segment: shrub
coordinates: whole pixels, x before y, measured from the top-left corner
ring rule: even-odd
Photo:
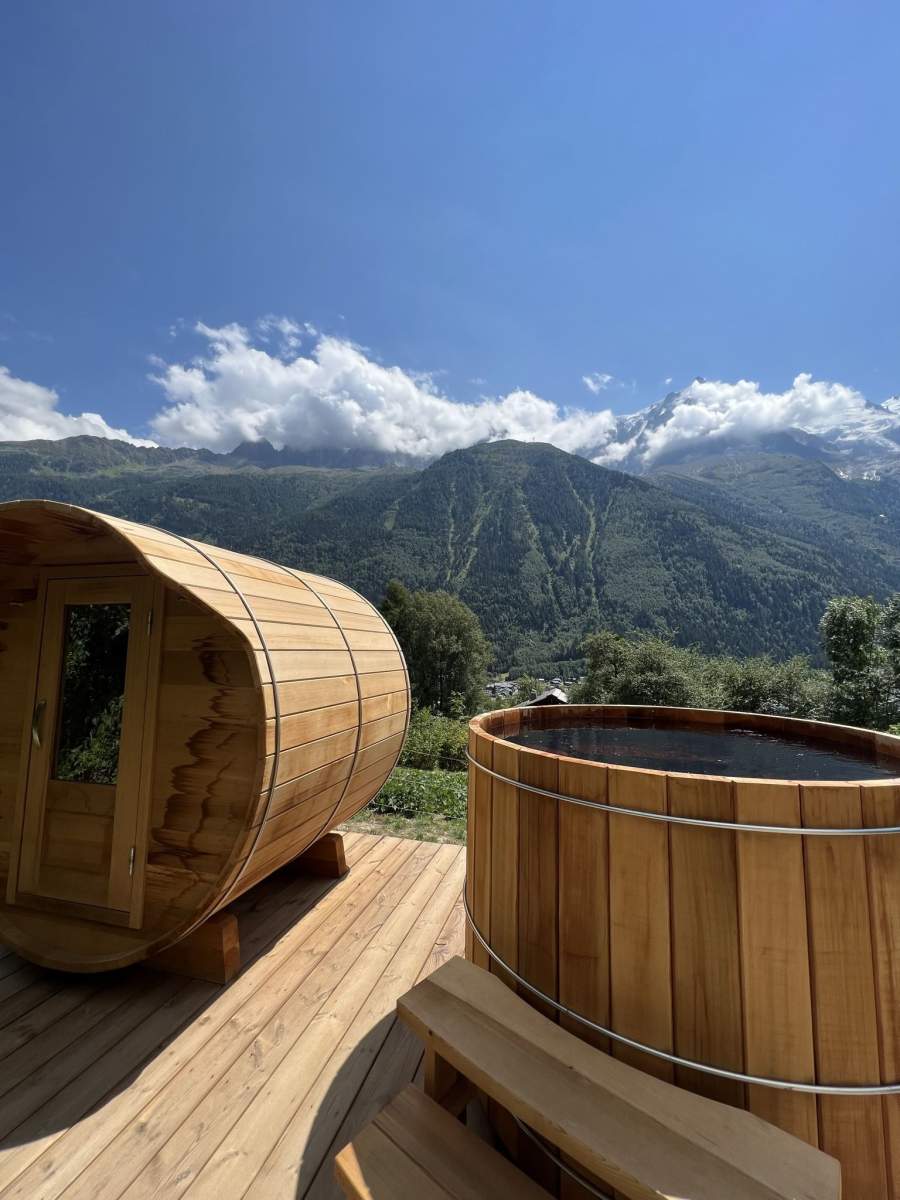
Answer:
[[[430,771],[440,768],[451,771],[466,770],[466,750],[468,742],[468,730],[465,722],[433,713],[427,707],[413,711],[405,746],[400,760],[401,766]]]
[[[647,636],[630,640],[609,631],[603,631],[587,639],[588,673],[571,698],[582,703],[644,704],[726,709],[803,717],[820,717],[828,713],[828,673],[812,668],[806,657],[796,656],[782,663],[765,656],[738,659],[726,656],[708,657],[694,648],[677,647],[664,638]]]
[[[426,816],[439,816],[449,821],[466,821],[467,776],[465,772],[453,772],[437,770],[420,770],[398,767],[369,807],[377,813],[411,819]]]

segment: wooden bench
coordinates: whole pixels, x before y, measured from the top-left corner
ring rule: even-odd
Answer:
[[[426,1047],[425,1092],[452,1112],[460,1111],[474,1088],[488,1096],[556,1148],[564,1159],[633,1200],[840,1200],[840,1165],[827,1155],[749,1113],[694,1095],[635,1069],[594,1048],[537,1012],[490,973],[456,957],[398,1000],[398,1015],[420,1035]],[[414,1102],[404,1099],[402,1109],[392,1107],[338,1156],[337,1171],[347,1194],[371,1200],[414,1193],[366,1186],[368,1169],[384,1178],[390,1145],[401,1148],[397,1130]],[[436,1155],[447,1173],[462,1155],[475,1155],[459,1139],[477,1140],[457,1123],[454,1137],[437,1138],[438,1118],[420,1101],[415,1129],[402,1146],[402,1154],[434,1181]],[[498,1190],[455,1190],[441,1182],[443,1189],[421,1195],[473,1197],[503,1194]],[[443,1112],[440,1129],[449,1129],[449,1114]]]

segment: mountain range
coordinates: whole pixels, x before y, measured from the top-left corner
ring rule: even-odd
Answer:
[[[818,651],[817,623],[830,596],[848,593],[883,595],[900,587],[900,480],[887,471],[875,477],[839,472],[823,458],[783,444],[706,447],[705,453],[659,464],[644,478],[609,469],[545,444],[499,441],[452,452],[424,467],[303,466],[283,461],[267,467],[265,446],[228,453],[147,448],[99,438],[79,437],[59,441],[0,443],[0,500],[36,495],[81,504],[341,578],[377,602],[389,578],[397,577],[412,587],[445,588],[461,596],[477,612],[496,649],[497,666],[528,668],[577,660],[585,633],[600,627],[666,633],[711,652],[787,654]]]
[[[856,394],[842,407],[835,403],[818,412],[815,405],[808,405],[803,424],[773,423],[751,420],[752,400],[744,407],[743,420],[735,420],[735,411],[718,412],[719,424],[710,420],[711,430],[706,433],[704,379],[697,378],[689,388],[673,392],[643,410],[617,418],[612,439],[601,452],[604,463],[639,474],[726,456],[741,457],[753,452],[774,453],[825,463],[845,477],[877,478],[900,471],[900,396],[894,396],[877,405]],[[759,407],[765,406],[766,398],[759,395]]]
[[[891,397],[878,405],[867,401],[857,393],[848,393],[844,405],[833,395],[823,409],[820,394],[811,403],[788,405],[767,419],[761,411],[774,399],[758,393],[745,396],[743,406],[717,396],[718,384],[710,397],[705,379],[697,378],[689,387],[671,393],[642,410],[615,417],[609,439],[598,446],[580,448],[578,452],[598,464],[641,476],[672,467],[680,468],[725,456],[741,458],[752,452],[781,454],[824,463],[844,477],[873,479],[900,473],[900,396]],[[299,450],[288,446],[278,449],[264,439],[239,445],[228,455],[233,461],[267,468],[290,465],[375,468],[387,466],[424,467],[432,460],[372,449],[343,450],[327,447]]]

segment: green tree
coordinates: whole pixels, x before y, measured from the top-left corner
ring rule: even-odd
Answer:
[[[579,703],[611,703],[630,662],[631,650],[629,642],[622,636],[606,629],[588,637],[584,645],[587,667],[585,678],[574,689],[572,699]]]
[[[882,608],[881,634],[886,660],[887,684],[889,692],[888,700],[889,720],[895,723],[900,717],[900,593],[895,593]]]
[[[585,679],[575,690],[572,698],[577,702],[597,703],[646,704],[701,707],[707,704],[706,687],[702,669],[703,659],[695,651],[677,647],[662,637],[649,636],[632,641],[610,631],[602,631],[588,638],[584,646],[588,667]]]
[[[61,710],[57,737],[56,778],[71,781],[111,784],[117,779],[129,633],[129,608],[122,604],[74,605],[67,610],[65,651],[61,684]]]
[[[891,654],[881,638],[886,631],[891,642],[896,639],[896,605],[891,601],[891,623],[889,631],[885,629],[885,611],[874,599],[855,596],[833,598],[828,604],[820,623],[820,632],[825,650],[832,668],[831,715],[834,719],[852,724],[880,728],[891,722]]]
[[[536,679],[530,674],[524,674],[517,680],[515,697],[514,701],[506,700],[506,704],[514,703],[518,705],[526,704],[535,698],[538,693],[538,684]]]
[[[694,651],[676,647],[661,637],[646,637],[634,643],[627,671],[619,683],[617,702],[701,707],[708,703],[704,690],[702,674],[699,669],[698,656]]]
[[[448,716],[458,716],[461,710],[472,712],[482,703],[486,668],[491,656],[491,648],[483,633],[477,617],[462,601],[444,591],[410,591],[397,581],[390,581],[380,610],[395,631],[403,650],[409,670],[414,704]]]
[[[412,594],[399,580],[393,579],[388,582],[380,608],[381,613],[400,638],[399,629],[410,606]]]

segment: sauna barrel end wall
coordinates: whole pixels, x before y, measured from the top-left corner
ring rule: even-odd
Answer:
[[[515,782],[580,799],[653,813],[762,825],[855,829],[900,826],[900,778],[856,783],[810,783],[722,778],[614,766],[547,753],[506,740],[526,728],[654,719],[686,721],[701,727],[730,725],[788,736],[824,739],[900,770],[900,739],[870,731],[781,718],[697,710],[601,706],[501,710],[474,719],[470,726],[467,904],[495,960],[467,927],[467,956],[516,987],[501,961],[551,999],[604,1028],[671,1055],[758,1077],[822,1085],[900,1084],[900,835],[797,837],[680,825],[582,807],[529,791]],[[575,1034],[638,1068],[713,1099],[743,1107],[831,1154],[841,1162],[845,1195],[878,1200],[900,1198],[900,1095],[817,1095],[718,1078],[615,1042],[519,987],[521,996]]]
[[[0,503],[0,941],[38,964],[70,971],[99,971],[139,961],[179,940],[206,918],[364,807],[382,786],[399,758],[409,719],[409,677],[396,638],[375,608],[353,590],[335,581],[55,501]],[[36,813],[28,776],[40,654],[48,645],[42,623],[51,587],[71,580],[132,581],[151,608],[141,652],[146,658],[139,711],[123,717],[123,743],[129,719],[132,789],[115,797],[116,812],[97,818],[89,789],[55,787],[53,805]],[[125,820],[134,821],[130,885],[122,862],[107,861]],[[99,900],[89,905],[72,901],[90,871]],[[133,627],[129,635],[128,670],[132,670]]]

